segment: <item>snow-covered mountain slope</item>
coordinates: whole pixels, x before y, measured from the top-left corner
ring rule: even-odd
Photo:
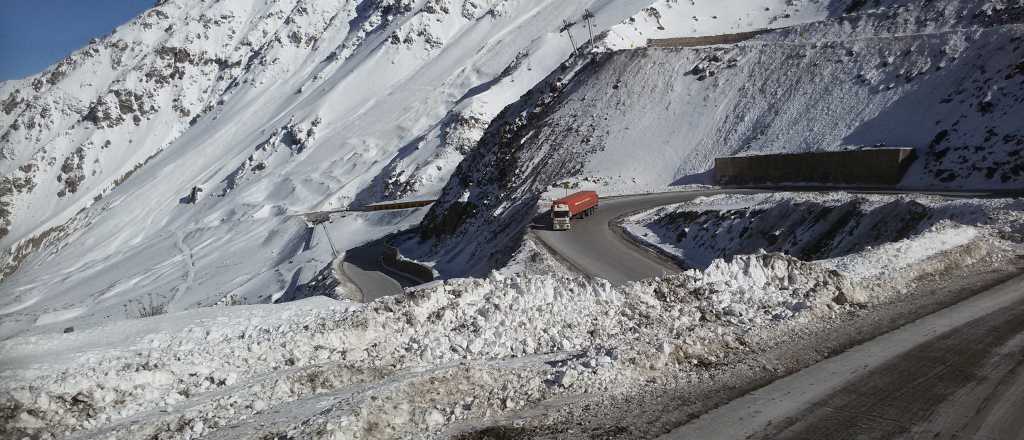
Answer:
[[[261,303],[292,296],[323,274],[333,256],[320,229],[313,231],[292,214],[351,206],[376,200],[438,193],[464,154],[474,147],[493,116],[554,71],[592,33],[605,41],[587,50],[608,50],[629,27],[637,39],[658,25],[649,21],[651,0],[367,0],[363,1],[251,0],[167,0],[38,75],[0,85],[0,246],[3,250],[0,327],[13,331],[43,319],[129,317],[219,303]],[[777,14],[790,14],[780,25],[819,18],[829,13],[824,3],[815,1],[758,0],[741,9],[749,13],[697,31],[720,33],[739,25],[764,26],[778,22]],[[418,222],[422,213],[392,216],[351,216],[328,225],[337,248],[343,250]],[[671,5],[681,14],[709,14],[718,2]],[[694,29],[668,27],[676,35],[693,35]],[[202,190],[195,204],[188,204],[193,188]],[[574,39],[561,32],[566,19]]]
[[[915,147],[920,155],[903,184],[949,188],[1020,188],[1024,182],[1024,132],[1018,118],[1024,111],[1024,75],[1020,63],[1024,48],[1024,2],[946,0],[929,2],[856,2],[840,9],[851,14],[778,30],[738,44],[725,46],[622,51],[578,61],[570,71],[534,90],[496,119],[479,146],[458,168],[439,203],[427,215],[420,239],[405,244],[406,255],[437,262],[438,269],[451,275],[482,272],[501,265],[517,245],[542,193],[565,179],[654,187],[706,182],[714,157],[753,152],[794,152],[882,144]],[[495,253],[494,243],[507,244]]]

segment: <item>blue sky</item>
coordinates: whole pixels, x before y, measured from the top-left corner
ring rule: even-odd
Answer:
[[[0,80],[21,78],[41,71],[74,51],[86,45],[91,38],[102,36],[154,5],[157,0],[0,0]]]

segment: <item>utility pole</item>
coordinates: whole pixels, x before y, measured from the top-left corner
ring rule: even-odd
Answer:
[[[573,54],[578,55],[577,47],[574,41],[573,37],[571,33],[571,28],[572,24],[568,22],[568,20],[563,19],[563,25],[559,32],[567,33],[573,48]]]
[[[335,247],[327,229],[325,223],[321,223],[322,229],[323,229],[328,241],[335,259],[337,259],[339,255]]]
[[[583,17],[587,22],[588,29],[590,38],[589,42],[593,43],[594,38],[593,29],[593,25],[591,19],[596,17],[589,9],[585,9]]]

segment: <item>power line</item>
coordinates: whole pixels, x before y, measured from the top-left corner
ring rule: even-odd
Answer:
[[[561,29],[560,27],[560,32],[563,32],[567,33],[573,48],[573,53],[578,56],[578,51],[573,37],[571,33],[571,28],[572,24],[567,20],[563,19],[563,25]]]
[[[330,246],[335,259],[337,259],[339,256],[337,251],[330,236],[325,223],[321,223],[321,225],[324,231]]]
[[[587,21],[589,34],[590,38],[589,42],[593,43],[594,39],[593,30],[593,25],[591,19],[596,17],[589,9],[585,9],[583,16],[583,18]]]

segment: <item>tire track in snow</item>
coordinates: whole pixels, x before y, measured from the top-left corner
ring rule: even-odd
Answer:
[[[190,289],[194,279],[195,272],[192,251],[184,242],[184,235],[180,231],[176,233],[177,238],[176,245],[185,261],[186,269],[186,277],[185,282],[179,285],[174,289],[174,293],[167,306],[169,310],[172,305],[178,301],[182,294]]]

